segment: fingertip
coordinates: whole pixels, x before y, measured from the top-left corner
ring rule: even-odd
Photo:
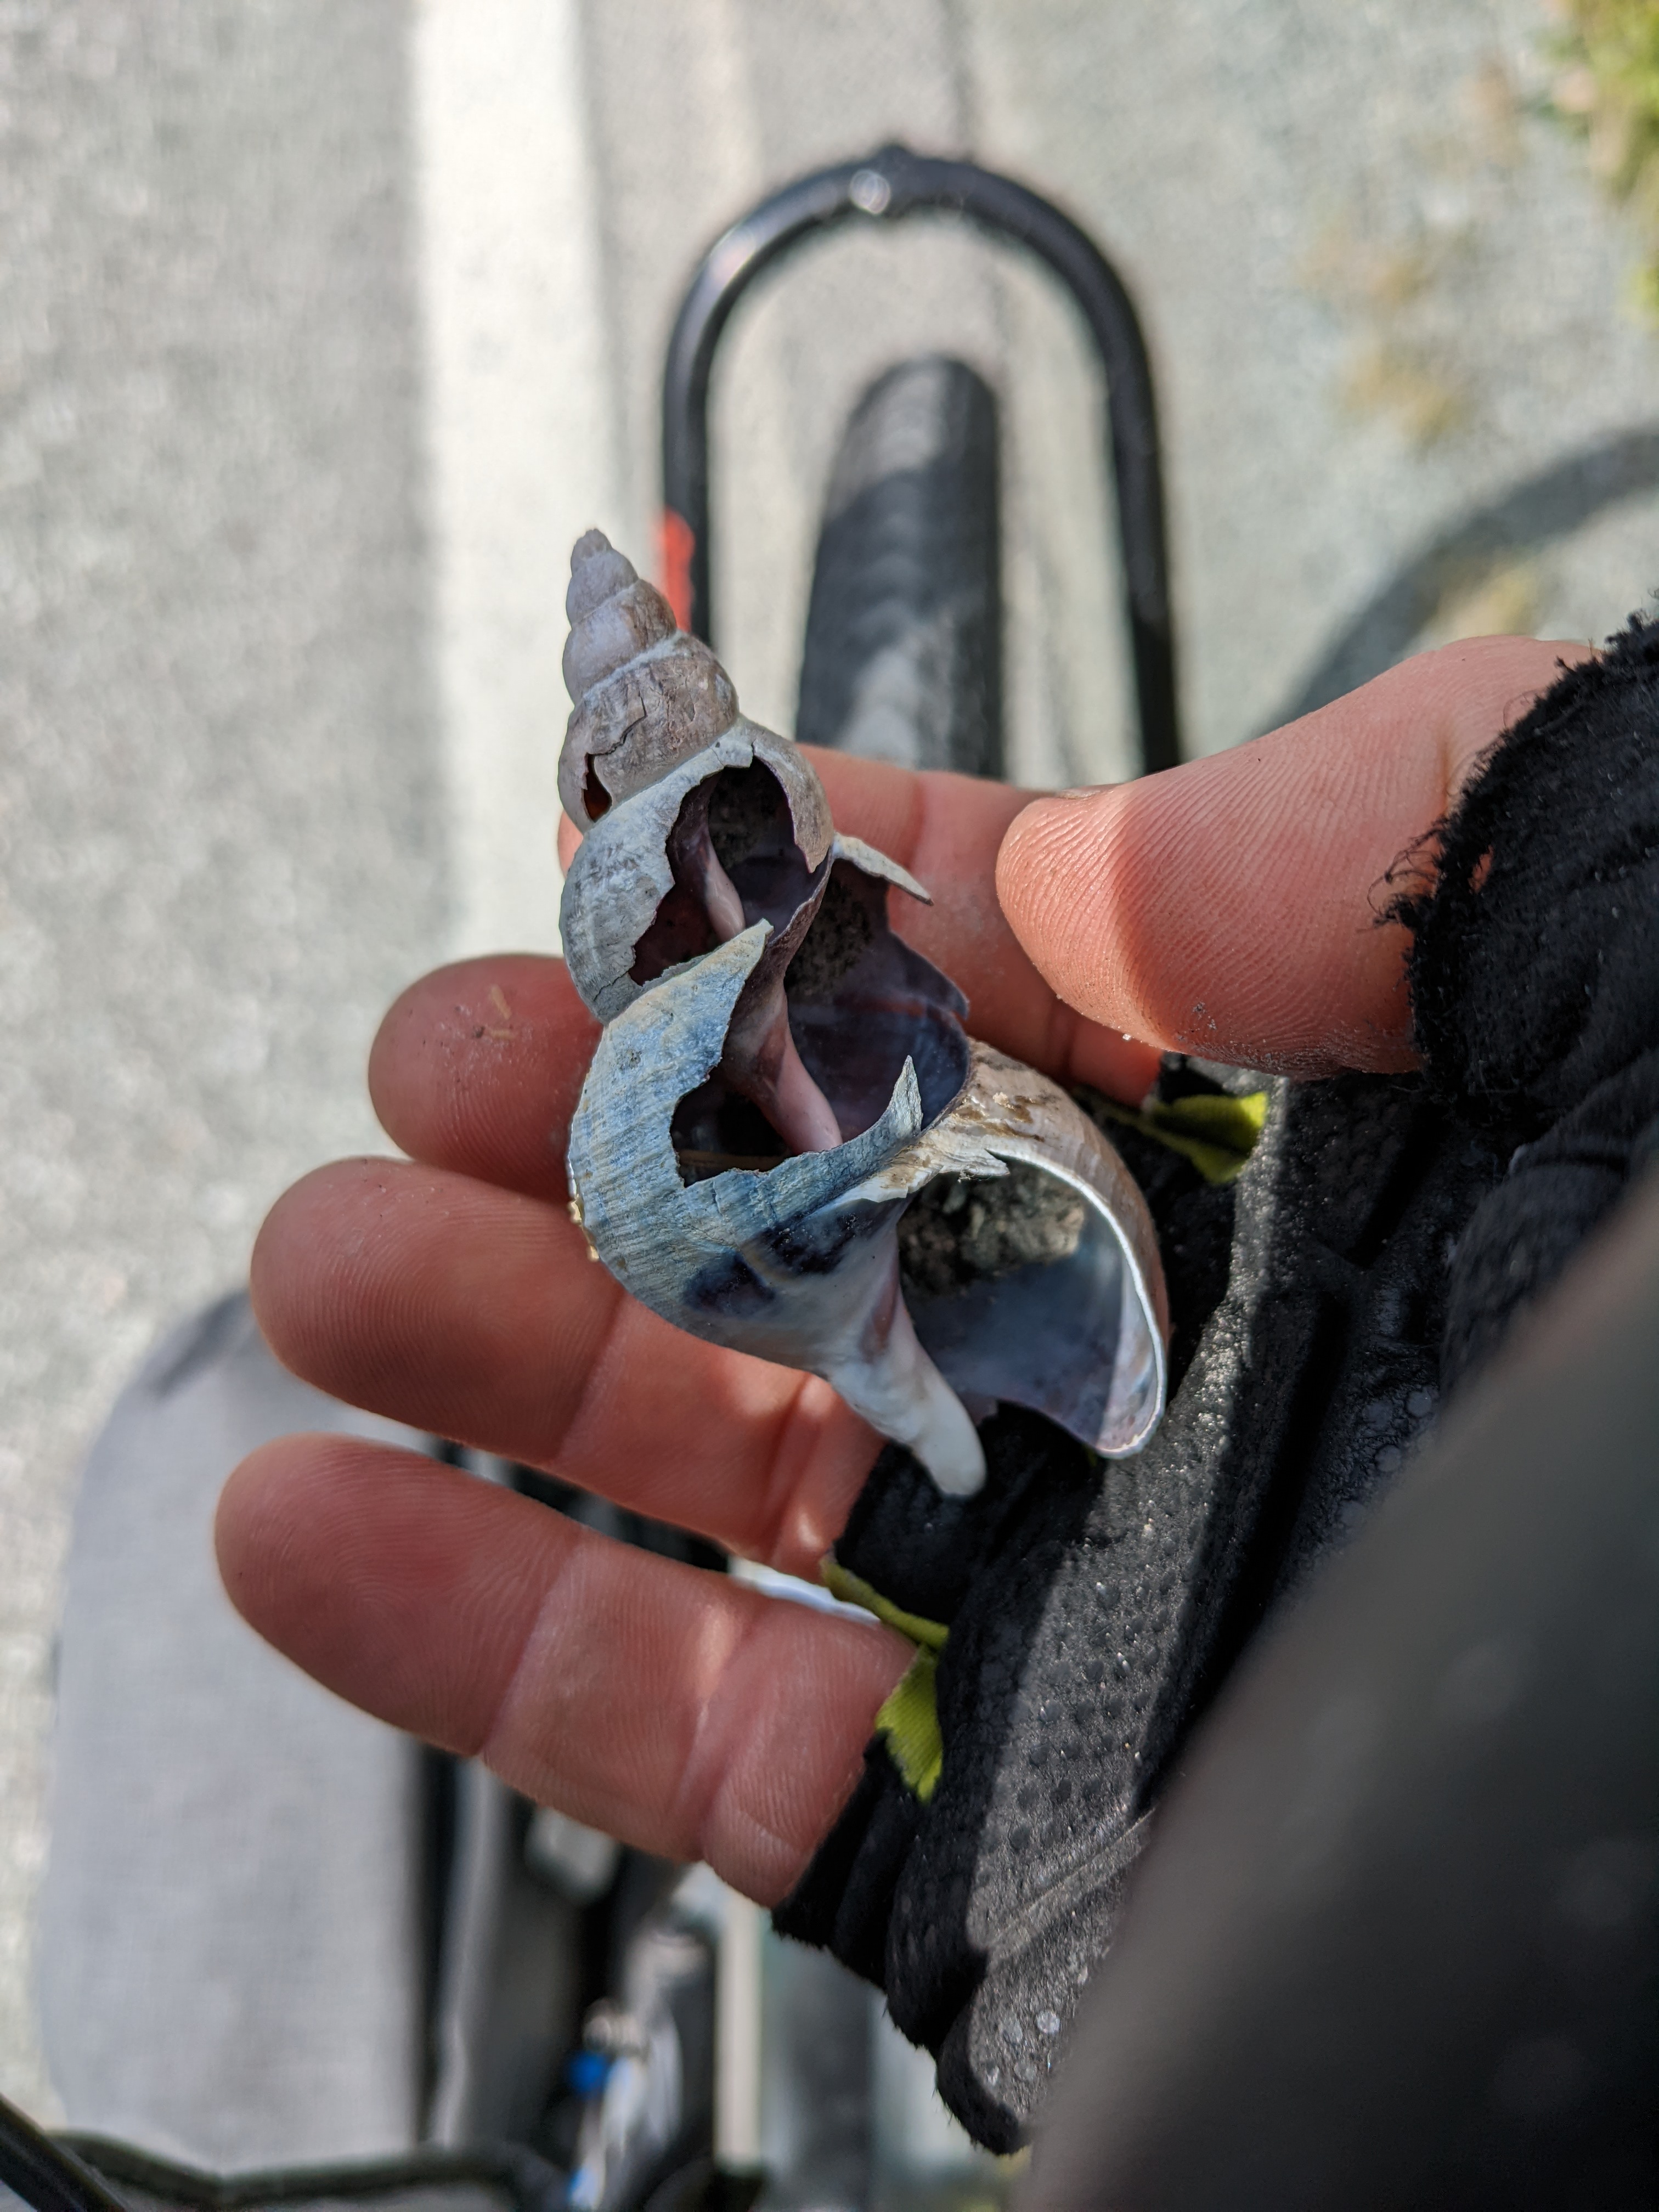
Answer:
[[[1093,822],[1097,801],[1115,787],[1102,786],[1045,794],[1030,800],[1014,817],[1004,834],[996,859],[996,884],[999,898],[1017,931],[1021,925],[1014,917],[1042,911],[1054,862],[1065,854],[1073,842],[1079,825]]]
[[[454,963],[425,976],[400,994],[380,1027],[369,1055],[369,1089],[375,1112],[392,1140],[413,1158],[527,1192],[557,1198],[563,1196],[562,1142],[599,1032],[561,960],[538,955],[486,956]]]
[[[556,1516],[411,1450],[326,1431],[281,1437],[248,1455],[227,1480],[215,1516],[215,1549],[226,1592],[248,1625],[314,1679],[381,1718],[458,1751],[477,1749],[568,1531]]]
[[[1011,824],[998,854],[997,894],[1012,927],[1038,971],[1070,1006],[1116,1034],[1164,1042],[1131,992],[1114,956],[1118,942],[1114,917],[1118,897],[1115,866],[1118,825],[1128,787],[1103,786],[1041,797],[1024,808]]]
[[[216,1510],[213,1532],[216,1563],[226,1592],[245,1620],[270,1642],[288,1651],[315,1646],[315,1630],[326,1606],[314,1539],[339,1502],[340,1455],[365,1449],[361,1443],[326,1434],[298,1433],[274,1439],[246,1456],[231,1473],[222,1490]]]
[[[301,1373],[302,1334],[296,1330],[299,1302],[309,1305],[315,1298],[319,1212],[326,1215],[328,1197],[336,1186],[343,1162],[311,1170],[284,1191],[269,1209],[256,1235],[249,1262],[249,1295],[256,1322],[270,1351],[291,1372]]]
[[[398,1396],[410,1382],[403,1346],[420,1333],[436,1301],[436,1267],[422,1224],[465,1225],[470,1206],[488,1206],[494,1194],[420,1164],[369,1156],[331,1163],[310,1172],[276,1200],[259,1229],[250,1260],[249,1288],[254,1315],[270,1350],[289,1371],[347,1403],[380,1407],[398,1419]],[[501,1227],[504,1245],[518,1223],[514,1214]],[[489,1261],[481,1255],[476,1263],[483,1276]],[[419,1256],[408,1257],[412,1239]]]
[[[258,1565],[264,1549],[259,1534],[266,1498],[263,1463],[275,1447],[266,1445],[240,1462],[224,1484],[216,1504],[213,1526],[215,1555],[221,1579],[234,1605],[251,1626],[258,1626]]]

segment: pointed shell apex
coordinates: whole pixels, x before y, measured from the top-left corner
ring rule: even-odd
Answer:
[[[603,532],[592,529],[578,540],[571,556],[571,580],[567,590],[565,605],[568,620],[574,623],[587,613],[606,596],[637,580],[637,572],[626,556],[611,546]]]

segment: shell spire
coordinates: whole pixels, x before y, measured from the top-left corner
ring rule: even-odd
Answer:
[[[736,693],[709,648],[678,629],[666,600],[597,529],[586,532],[573,550],[566,606],[571,627],[562,658],[563,677],[573,704],[560,763],[561,801],[572,819],[583,828],[731,727],[738,717]]]
[[[605,1027],[572,1127],[568,1156],[574,1206],[597,1254],[641,1301],[696,1335],[824,1376],[877,1430],[913,1449],[945,1492],[967,1494],[983,1481],[984,1456],[964,1398],[983,1407],[1000,1397],[1037,1407],[1104,1453],[1139,1449],[1162,1413],[1166,1327],[1161,1273],[1145,1203],[1104,1137],[1057,1087],[966,1037],[962,994],[890,929],[889,890],[927,895],[896,862],[835,830],[822,786],[798,747],[741,716],[733,689],[709,649],[677,628],[665,599],[595,530],[574,549],[563,673],[574,703],[560,764],[561,798],[584,835],[564,885],[561,926],[572,980]]]

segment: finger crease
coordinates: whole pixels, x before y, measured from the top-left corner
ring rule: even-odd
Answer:
[[[547,1425],[550,1434],[547,1453],[531,1462],[555,1473],[555,1463],[566,1449],[568,1440],[581,1421],[610,1363],[628,1305],[627,1295],[607,1272],[595,1267],[590,1271],[596,1279],[595,1289],[611,1295],[611,1310],[597,1346],[584,1363],[581,1385],[562,1424],[550,1415]]]
[[[738,1639],[723,1658],[716,1680],[699,1709],[672,1809],[671,1833],[690,1837],[692,1856],[707,1857],[710,1817],[725,1787],[729,1769],[731,1691],[751,1644],[762,1630],[766,1608],[763,1601],[754,1603]]]
[[[540,1594],[473,1756],[495,1771],[501,1771],[495,1757],[498,1737],[511,1728],[513,1714],[517,1706],[520,1685],[540,1645],[542,1624],[564,1590],[575,1555],[583,1544],[595,1540],[561,1516],[550,1516],[550,1525],[538,1533],[558,1541],[559,1553],[551,1576]]]
[[[766,1498],[757,1537],[756,1556],[774,1564],[795,1504],[808,1480],[823,1427],[822,1416],[809,1414],[805,1403],[811,1378],[802,1374],[779,1421],[765,1484]],[[799,1460],[799,1472],[790,1474],[791,1462]],[[802,1433],[802,1443],[796,1444],[797,1432]]]

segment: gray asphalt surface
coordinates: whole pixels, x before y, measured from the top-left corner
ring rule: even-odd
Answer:
[[[162,1321],[235,1281],[262,1209],[296,1170],[373,1139],[361,1067],[381,1002],[441,945],[445,897],[419,514],[417,347],[400,9],[377,0],[259,7],[135,3],[8,9],[0,24],[5,133],[0,163],[0,840],[3,840],[0,1191],[0,2088],[43,2106],[27,1969],[28,1911],[43,1851],[42,1790],[57,1595],[76,1468],[101,1412]]]
[[[432,650],[434,568],[408,10],[386,0],[5,0],[0,22],[0,2089],[48,2112],[27,1976],[31,1904],[41,1861],[52,1636],[76,1465],[116,1388],[164,1323],[238,1279],[261,1210],[294,1174],[374,1138],[360,1071],[380,1005],[447,946],[459,896],[444,793],[447,712]],[[1070,207],[1119,259],[1146,318],[1163,399],[1190,748],[1229,744],[1430,639],[1495,629],[1598,636],[1659,585],[1659,342],[1619,307],[1633,241],[1586,181],[1580,151],[1534,112],[1542,1],[1171,0],[1154,14],[1054,0],[590,0],[579,12],[620,515],[641,555],[649,552],[661,349],[685,270],[717,228],[770,183],[895,136],[1012,168]],[[771,286],[735,326],[717,393],[720,645],[750,710],[788,726],[816,510],[838,425],[866,379],[905,350],[951,345],[990,373],[1007,408],[1011,708],[1020,772],[1046,781],[1111,773],[1126,761],[1123,692],[1100,524],[1092,376],[1066,313],[1004,258],[942,227],[837,239]]]

